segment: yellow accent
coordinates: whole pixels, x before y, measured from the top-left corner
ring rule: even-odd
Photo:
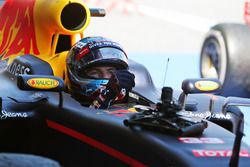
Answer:
[[[36,2],[34,13],[35,27],[37,39],[38,47],[40,54],[39,58],[41,58],[46,61],[50,64],[53,70],[54,75],[63,78],[66,74],[66,58],[69,51],[66,51],[56,54],[55,53],[56,48],[59,37],[59,35],[69,35],[71,40],[71,47],[80,39],[79,36],[82,38],[83,36],[83,32],[89,24],[90,20],[90,11],[88,7],[84,4],[82,0],[70,0],[72,1],[64,0],[50,0],[52,1],[44,0],[40,0]],[[61,13],[64,7],[70,3],[76,3],[82,5],[86,11],[86,22],[84,26],[77,30],[68,30],[63,27],[61,23]],[[54,34],[53,44],[52,42],[52,38]],[[75,18],[70,18],[73,19]]]
[[[39,50],[43,56],[44,57],[52,57],[54,53],[55,55],[55,50],[59,34],[70,35],[72,40],[76,34],[77,36],[78,34],[83,32],[88,25],[90,20],[90,11],[88,7],[81,1],[83,0],[71,0],[70,2],[67,0],[49,0],[51,1],[45,0],[38,0],[40,1],[36,1],[34,13],[35,27],[37,39],[38,46]],[[86,22],[84,26],[76,30],[69,30],[64,28],[61,22],[61,15],[63,8],[69,4],[70,3],[76,3],[81,5],[85,8],[86,12]],[[54,34],[54,41],[52,45],[52,38]],[[73,41],[72,45],[78,41]],[[69,17],[70,19],[74,19]]]
[[[200,90],[203,91],[210,91],[215,90],[219,88],[219,84],[217,82],[211,81],[198,81],[196,82],[195,83],[195,87]]]
[[[136,112],[138,111],[134,108],[129,108],[128,111],[132,112]]]
[[[36,39],[37,46],[39,51],[39,55],[34,55],[32,46],[29,53],[49,63],[53,70],[54,75],[64,79],[64,77],[66,74],[66,59],[68,51],[64,51],[56,54],[55,52],[59,37],[59,35],[69,35],[71,42],[71,47],[80,39],[84,37],[84,31],[89,24],[91,16],[89,8],[86,5],[82,0],[36,0],[33,12],[34,23]],[[85,24],[80,27],[75,28],[71,30],[67,29],[62,25],[61,18],[61,14],[64,8],[68,5],[73,4],[71,3],[79,4],[85,9],[86,13],[86,17]],[[14,55],[10,55],[8,61],[8,65],[18,56],[23,55],[23,50],[18,53]],[[0,41],[2,40],[3,32],[0,32]],[[65,20],[70,19],[75,19],[70,16]],[[24,4],[27,1],[23,1]],[[29,33],[27,32],[21,32],[24,33]]]
[[[39,89],[51,89],[56,88],[59,84],[59,82],[57,80],[48,78],[31,78],[33,79],[29,79],[27,82],[27,84],[31,87]]]

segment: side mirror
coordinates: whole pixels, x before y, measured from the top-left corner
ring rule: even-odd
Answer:
[[[219,80],[217,79],[207,79],[201,78],[203,79],[187,79],[182,82],[182,89],[185,94],[203,93],[215,93],[219,92],[221,88],[221,84]]]
[[[64,90],[64,82],[61,78],[53,76],[41,75],[19,75],[17,78],[17,85],[19,89],[24,90],[32,90],[47,91],[56,92],[60,92]]]
[[[62,91],[64,91],[64,82],[61,78],[53,76],[39,75],[19,75],[17,78],[17,85],[19,89],[24,90],[36,90],[43,91],[58,92],[59,94],[59,107],[61,108],[63,105],[63,96]]]
[[[201,79],[187,79],[182,82],[182,89],[183,91],[179,98],[179,101],[182,107],[182,109],[184,109],[186,102],[186,98],[188,94],[203,93],[217,93],[221,90],[221,86],[222,88],[220,81],[217,79],[213,79],[203,78]]]

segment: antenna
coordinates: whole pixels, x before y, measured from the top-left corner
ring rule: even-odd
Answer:
[[[166,79],[168,68],[169,61],[170,59],[168,57],[167,62],[164,76],[163,85],[162,87],[164,87]]]

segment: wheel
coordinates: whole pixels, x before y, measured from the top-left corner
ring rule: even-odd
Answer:
[[[60,167],[59,163],[53,160],[39,156],[24,154],[5,153],[0,153],[0,167]]]
[[[238,24],[218,24],[211,28],[207,34],[203,43],[200,56],[200,71],[201,77],[208,78],[216,78],[221,81],[222,85],[221,95],[225,96],[229,96],[250,97],[250,40],[250,28],[248,25]]]

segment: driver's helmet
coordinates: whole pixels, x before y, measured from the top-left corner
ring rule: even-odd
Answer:
[[[103,78],[93,78],[89,77],[85,72],[87,68],[99,66],[112,66],[118,69],[128,69],[128,59],[126,54],[122,48],[119,44],[106,38],[100,37],[87,37],[82,39],[74,45],[71,49],[68,54],[67,61],[67,65],[68,77],[69,81],[68,88],[70,92],[77,100],[83,101],[89,100],[89,102],[94,99],[93,95],[99,88],[107,83],[109,79]]]

